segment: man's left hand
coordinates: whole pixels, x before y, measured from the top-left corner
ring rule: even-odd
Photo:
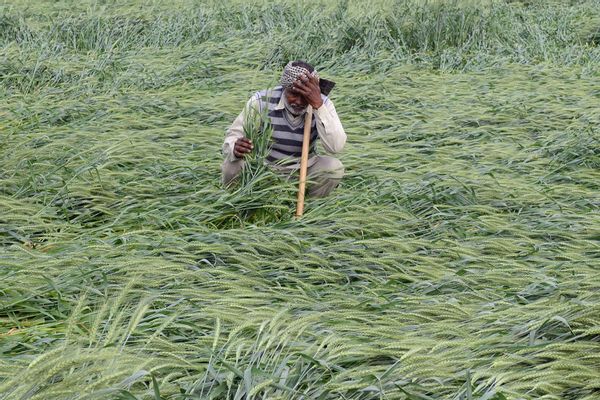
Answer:
[[[314,75],[307,76],[303,74],[295,81],[293,86],[293,90],[302,95],[306,100],[314,109],[318,109],[323,103],[321,96],[321,92],[318,80]]]

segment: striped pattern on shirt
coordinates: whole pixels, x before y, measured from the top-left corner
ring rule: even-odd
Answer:
[[[271,163],[276,163],[280,165],[289,165],[298,163],[301,156],[303,139],[304,123],[299,126],[294,128],[288,121],[285,116],[285,109],[275,109],[280,101],[283,94],[283,89],[280,85],[270,90],[265,90],[254,94],[260,100],[260,111],[265,110],[265,106],[268,107],[268,114],[273,131],[272,134],[272,144],[270,152],[266,160]],[[316,153],[316,142],[318,135],[315,118],[312,119],[309,152],[309,158],[313,157]]]

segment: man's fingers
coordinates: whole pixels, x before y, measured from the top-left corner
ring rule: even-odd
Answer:
[[[240,158],[251,152],[251,149],[245,148],[236,147],[234,150],[234,155],[238,158]]]
[[[301,79],[306,82],[313,82],[318,83],[318,79],[315,75],[311,74],[307,75],[306,74],[302,74],[301,76],[300,74],[300,79]]]
[[[248,147],[253,147],[252,141],[247,138],[240,138],[237,142],[236,144],[238,145],[242,145]]]
[[[311,92],[317,90],[320,92],[320,87],[319,89],[318,84],[315,80],[307,78],[302,79],[302,77],[301,77],[294,82],[294,89],[304,95],[306,95]],[[316,79],[317,78],[311,77],[312,78]]]
[[[307,90],[301,89],[297,89],[296,92],[306,98],[306,96],[308,96],[310,92]]]
[[[236,150],[242,152],[248,153],[249,151],[250,153],[253,148],[253,146],[252,145],[242,144],[238,144],[238,146],[236,146]]]
[[[319,86],[318,85],[318,78],[315,76],[311,74],[312,75],[301,75],[300,80],[301,78],[302,82],[313,87]]]
[[[234,155],[238,158],[242,158],[246,154],[251,152],[253,148],[253,145],[251,141],[247,138],[242,138],[238,139],[234,147]]]
[[[300,80],[296,80],[294,83],[294,87],[297,89],[307,89],[308,87],[304,82]]]
[[[294,90],[299,93],[305,96],[311,91],[310,88],[303,84],[298,82],[294,84]]]

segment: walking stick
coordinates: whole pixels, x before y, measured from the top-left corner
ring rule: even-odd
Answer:
[[[309,105],[305,116],[301,160],[300,169],[299,188],[297,200],[296,217],[300,218],[303,214],[306,183],[307,172],[308,156],[311,132],[312,118],[313,111],[311,106]]]

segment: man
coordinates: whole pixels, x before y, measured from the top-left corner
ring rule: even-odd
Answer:
[[[313,66],[303,61],[294,61],[287,64],[282,74],[280,86],[257,93],[247,102],[246,107],[238,116],[228,130],[223,147],[224,161],[222,165],[222,177],[224,185],[230,185],[242,171],[245,156],[253,151],[253,144],[249,139],[244,137],[244,122],[249,109],[266,112],[273,129],[271,150],[266,160],[270,167],[288,176],[299,168],[303,140],[304,120],[309,104],[313,109],[313,116],[310,139],[308,167],[308,196],[325,197],[337,186],[344,174],[344,167],[338,159],[330,156],[316,155],[316,140],[320,139],[326,152],[333,154],[341,152],[346,142],[346,135],[332,101],[321,92],[319,76]]]

